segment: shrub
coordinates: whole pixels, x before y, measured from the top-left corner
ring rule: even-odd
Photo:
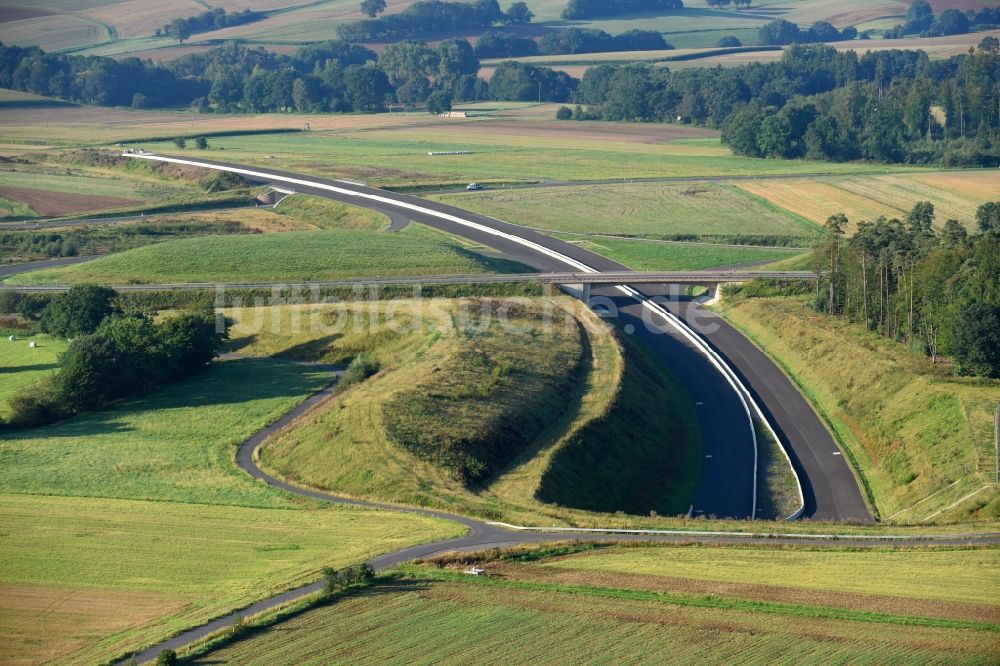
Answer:
[[[727,48],[742,47],[743,45],[741,41],[734,36],[725,36],[716,42],[715,46],[721,48]]]
[[[157,666],[173,666],[178,664],[178,658],[175,650],[169,649],[162,649],[159,654],[156,661]]]
[[[368,352],[362,352],[353,358],[341,380],[341,385],[346,386],[361,382],[372,376],[378,372],[380,368],[380,364],[377,358],[372,354]]]
[[[204,137],[198,137],[195,141],[196,148],[202,150],[206,150],[209,146],[207,139]]]
[[[573,111],[568,107],[562,105],[557,111],[555,116],[557,120],[569,120],[573,118]]]
[[[23,428],[35,427],[59,420],[67,415],[67,410],[60,400],[52,377],[26,387],[9,399],[7,403],[11,414],[9,421],[10,425]]]
[[[182,149],[186,148],[186,139],[182,137],[178,137],[174,139],[173,138],[173,142],[176,147]]]

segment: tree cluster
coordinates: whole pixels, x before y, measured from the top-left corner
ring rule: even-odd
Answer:
[[[558,71],[545,67],[538,67],[514,61],[505,61],[498,66],[490,82],[489,89],[491,97],[498,100],[525,101],[564,102],[571,99],[576,88],[577,81],[564,72]]]
[[[11,422],[17,426],[33,426],[104,406],[118,399],[143,394],[165,384],[185,379],[205,371],[220,349],[226,333],[217,331],[216,316],[210,312],[187,312],[157,324],[147,314],[122,312],[116,305],[117,292],[108,288],[86,285],[76,287],[51,301],[42,313],[41,328],[53,336],[71,338],[71,344],[59,359],[59,370],[50,378],[10,398]]]
[[[576,101],[585,106],[572,114],[575,119],[682,121],[723,128],[723,140],[737,154],[759,157],[826,159],[840,161],[863,159],[874,161],[954,165],[1000,165],[1000,54],[983,50],[934,62],[920,51],[878,51],[859,56],[853,52],[839,53],[830,46],[791,46],[779,62],[750,64],[740,67],[673,71],[643,64],[598,66],[588,69],[578,87]]]
[[[683,0],[570,0],[562,13],[563,19],[584,19],[610,16],[633,13],[683,9]]]
[[[970,9],[964,12],[957,9],[945,9],[939,16],[935,16],[932,6],[925,0],[915,0],[906,13],[906,22],[886,31],[883,36],[888,39],[897,39],[912,35],[927,37],[961,34],[993,28],[1000,26],[1000,7],[984,7],[978,10]]]
[[[538,53],[542,55],[557,55],[625,51],[654,50],[668,50],[673,48],[659,32],[633,29],[614,36],[602,30],[571,28],[546,34],[538,41]]]
[[[170,36],[182,43],[195,33],[204,32],[245,24],[263,19],[265,14],[247,9],[240,12],[228,13],[222,8],[214,8],[200,14],[186,18],[178,18],[160,28],[156,29],[155,36]]]
[[[330,595],[353,585],[363,585],[372,581],[375,576],[375,571],[369,563],[363,563],[348,566],[340,570],[330,567],[325,567],[322,571],[324,578],[324,594]]]
[[[749,8],[752,4],[752,0],[706,0],[707,4],[712,7],[723,9],[727,7],[731,4],[738,8],[742,7],[745,8]]]
[[[476,56],[481,59],[499,58],[522,57],[539,55],[538,43],[533,38],[522,37],[512,33],[500,31],[487,31],[480,36],[475,45],[474,50]]]
[[[414,38],[430,34],[489,28],[496,23],[513,23],[524,22],[526,6],[511,8],[512,14],[506,14],[501,11],[497,0],[475,0],[471,3],[455,2],[445,2],[441,0],[420,0],[401,12],[344,24],[337,28],[338,38],[348,42],[371,41],[385,41]]]
[[[779,18],[761,27],[758,32],[758,40],[765,45],[782,45],[826,42],[847,41],[855,39],[858,35],[858,31],[853,27],[849,26],[840,31],[829,22],[823,21],[816,22],[807,30],[802,30],[797,24]]]
[[[816,308],[827,313],[844,316],[892,339],[902,341],[928,354],[935,362],[941,354],[955,357],[958,372],[1000,379],[1000,201],[981,205],[976,214],[978,233],[971,236],[957,220],[946,220],[939,232],[934,228],[935,210],[931,202],[918,202],[904,220],[880,218],[874,222],[860,221],[853,236],[845,240],[846,216],[834,215],[826,224],[827,234],[814,253],[817,269],[824,271],[823,287],[816,293]]]

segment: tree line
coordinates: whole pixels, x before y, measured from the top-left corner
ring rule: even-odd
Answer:
[[[180,42],[187,40],[190,36],[196,33],[210,31],[257,21],[264,18],[265,14],[247,9],[240,12],[229,13],[223,8],[214,8],[200,14],[186,18],[178,18],[160,28],[156,29],[154,35],[158,37],[163,36],[173,37]]]
[[[795,23],[782,19],[778,19],[762,26],[758,31],[758,41],[764,45],[782,45],[844,41],[849,41],[858,37],[858,30],[850,25],[840,30],[827,21],[818,21],[804,31]]]
[[[915,0],[908,9],[905,22],[885,32],[884,37],[888,39],[897,39],[912,35],[930,37],[968,33],[972,31],[979,31],[1000,26],[1000,7],[984,7],[977,10],[970,9],[964,12],[953,8],[945,9],[939,16],[935,16],[932,6],[925,0]]]
[[[8,401],[11,413],[10,424],[16,427],[36,426],[102,407],[118,399],[144,394],[162,385],[182,380],[204,372],[220,350],[226,333],[217,329],[215,313],[205,311],[185,312],[157,324],[149,314],[124,310],[117,304],[118,294],[112,289],[90,285],[76,286],[50,301],[41,313],[40,322],[41,329],[56,337],[72,339],[69,347],[59,358],[57,372],[49,378],[20,391]]]
[[[819,45],[792,45],[779,61],[728,68],[703,68],[675,71],[647,64],[601,65],[588,69],[580,82],[561,72],[516,62],[503,62],[489,83],[478,77],[479,58],[466,40],[452,38],[434,47],[415,41],[396,42],[379,54],[361,46],[338,41],[311,44],[288,56],[233,43],[166,63],[44,53],[41,49],[0,46],[0,86],[91,104],[142,107],[189,106],[204,112],[378,112],[393,104],[416,105],[427,102],[434,111],[449,109],[452,100],[489,100],[577,102],[570,118],[691,123],[722,128],[724,141],[738,154],[757,157],[829,159],[952,165],[1000,165],[1000,49],[996,39],[987,38],[971,53],[933,62],[921,51],[886,50],[859,55]]]
[[[471,3],[455,2],[445,2],[441,0],[420,0],[401,12],[339,25],[336,32],[340,39],[351,42],[368,41],[383,41],[414,38],[422,35],[489,28],[498,23],[510,24],[528,22],[533,16],[524,3],[516,3],[506,13],[501,10],[497,0],[475,0]]]
[[[984,48],[945,60],[931,61],[924,52],[895,50],[869,52],[861,56],[820,45],[794,46],[785,51],[780,62],[751,64],[732,68],[706,68],[675,71],[643,64],[595,66],[587,70],[574,97],[580,106],[569,115],[574,119],[633,120],[661,122],[686,122],[723,128],[723,141],[737,154],[758,157],[822,159],[840,161],[863,159],[881,162],[984,166],[1000,164],[1000,54],[987,43]]]
[[[634,29],[617,35],[612,35],[602,30],[573,28],[548,33],[538,40],[502,31],[489,31],[480,36],[474,48],[477,57],[481,59],[494,58],[528,57],[539,55],[558,55],[626,51],[657,50],[673,50],[673,46],[667,43],[660,32]]]
[[[959,221],[947,220],[938,232],[935,228],[935,208],[931,202],[918,202],[904,219],[885,219],[858,222],[855,233],[848,239],[845,232],[849,221],[842,213],[829,218],[825,226],[826,234],[814,254],[817,269],[825,272],[821,288],[815,293],[816,310],[847,318],[892,339],[903,342],[937,360],[942,355],[954,356],[960,373],[1000,378],[1000,202],[985,203],[976,212],[977,233],[970,235]]]
[[[682,9],[684,6],[682,0],[570,0],[562,13],[563,19],[584,19],[611,16],[632,13]]]

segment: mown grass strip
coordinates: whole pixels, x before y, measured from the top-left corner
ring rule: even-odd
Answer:
[[[1000,624],[897,615],[814,606],[710,596],[700,597],[660,592],[592,586],[504,580],[486,577],[475,577],[460,573],[407,565],[403,565],[399,568],[402,575],[409,578],[453,582],[460,581],[468,584],[492,586],[500,588],[579,595],[584,596],[635,601],[650,601],[674,605],[701,608],[712,608],[778,615],[908,626],[955,629],[971,629],[1000,633]]]

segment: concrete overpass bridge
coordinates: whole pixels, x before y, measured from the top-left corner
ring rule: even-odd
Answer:
[[[711,287],[727,283],[741,283],[756,279],[791,281],[817,280],[822,275],[814,272],[793,271],[703,270],[699,271],[605,271],[597,273],[561,272],[499,274],[469,274],[349,278],[333,280],[294,282],[175,283],[110,285],[120,292],[176,291],[210,291],[224,289],[245,289],[249,290],[298,288],[403,286],[520,283],[537,283],[564,287],[584,300],[589,300],[590,288],[594,285],[627,285],[656,284],[697,285]],[[0,287],[23,293],[63,292],[69,289],[70,285],[4,285],[0,282]]]

